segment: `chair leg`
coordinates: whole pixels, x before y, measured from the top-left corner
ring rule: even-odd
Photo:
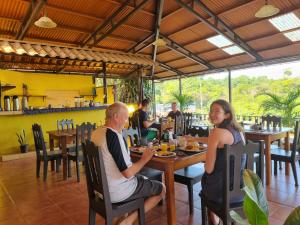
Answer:
[[[201,207],[202,221],[202,225],[207,225],[208,223],[206,222],[208,222],[207,218],[208,214],[207,216],[207,210],[203,200],[201,198]]]
[[[283,162],[279,161],[279,170],[282,170],[282,163]]]
[[[189,206],[190,214],[194,213],[193,212],[194,207],[193,196],[193,184],[189,183],[187,186],[188,188],[189,202]]]
[[[55,160],[56,164],[56,169],[55,167],[57,174],[59,171],[60,164],[59,159],[57,159]]]
[[[295,182],[295,186],[298,186],[298,183],[297,174],[295,161],[290,163],[292,164],[291,165],[294,177]]]
[[[68,159],[68,166],[67,164],[68,170],[68,177],[71,177],[71,160]]]
[[[139,225],[145,225],[145,218],[144,205],[142,205],[138,210],[138,215]]]
[[[44,181],[46,181],[47,175],[48,166],[48,162],[46,159],[44,162],[44,167],[43,174],[44,172],[43,177]]]
[[[40,166],[41,162],[42,161],[38,160],[36,162],[36,177],[39,178],[40,176]]]
[[[274,175],[277,175],[277,162],[278,161],[274,160]]]
[[[80,161],[76,160],[76,166],[77,178],[77,182],[80,182],[80,173],[79,162]]]
[[[89,208],[89,225],[95,225],[96,219],[96,213],[90,206]]]

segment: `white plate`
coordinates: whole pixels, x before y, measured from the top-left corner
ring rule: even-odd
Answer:
[[[156,152],[154,155],[158,157],[164,158],[175,157],[176,155],[176,153],[174,152],[170,152],[168,151],[167,153],[163,153],[160,151],[161,152]],[[166,155],[159,155],[161,154],[168,154]]]
[[[180,150],[187,152],[202,152],[208,149],[206,148],[208,147],[205,147],[201,146],[200,148],[196,150],[197,149],[186,149],[186,147],[179,147]]]

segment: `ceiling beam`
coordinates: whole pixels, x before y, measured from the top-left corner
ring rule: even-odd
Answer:
[[[111,23],[111,28],[105,33],[100,35],[100,37],[96,38],[96,36],[94,36],[94,41],[92,45],[89,47],[93,47],[100,43],[102,40],[106,38],[106,36],[107,36],[113,32],[119,27],[123,24],[132,16],[138,11],[149,1],[146,0],[144,0],[139,4],[129,13],[115,24],[113,22],[111,18],[110,22],[109,20],[108,23]],[[85,45],[88,42],[84,42]],[[126,3],[129,1],[130,0],[127,0]],[[106,22],[103,24],[107,23],[107,20]],[[124,5],[123,3],[122,5]],[[119,11],[118,9],[117,11]]]
[[[162,17],[164,2],[164,0],[159,0],[157,1],[156,2],[156,16],[155,20],[154,35],[154,41],[158,39],[159,38],[160,30],[161,21]],[[152,55],[152,59],[154,63],[152,66],[151,71],[151,77],[155,76],[154,75],[155,69],[155,65],[157,53],[157,50],[158,46],[156,45],[154,45]]]
[[[46,3],[47,0],[39,0],[37,3],[36,0],[32,0],[30,6],[29,4],[28,9],[26,15],[20,28],[16,36],[16,39],[21,40],[24,38],[27,32],[42,8]]]
[[[151,43],[153,42],[154,33],[151,33],[151,34],[145,37],[145,38],[138,42],[136,44],[126,51],[126,53],[133,52],[131,53],[136,53],[140,51],[142,50],[140,49],[144,49],[145,46],[148,46],[143,43],[150,41],[148,40],[152,40]],[[141,45],[143,44],[144,46],[138,49],[136,48]]]
[[[113,27],[114,21],[117,17],[126,7],[126,6],[130,1],[131,0],[127,0],[122,3],[122,4],[113,14],[102,23],[97,26],[93,33],[92,33],[85,39],[81,45],[81,47],[85,46],[89,41],[97,36],[98,32],[102,30],[104,28],[109,25],[112,27]]]
[[[214,69],[214,66],[212,65],[208,62],[202,58],[192,52],[169,38],[161,34],[160,36],[164,38],[163,39],[167,40],[167,47],[183,55],[187,58],[196,62],[199,64],[203,65],[210,69]]]
[[[258,61],[263,59],[262,58],[254,49],[253,49],[246,43],[233,31],[216,15],[205,5],[199,0],[196,0],[195,3],[203,10],[212,17],[214,21],[213,23],[209,21],[209,20],[205,18],[191,7],[187,5],[183,2],[180,0],[176,0],[176,2],[191,13],[198,19],[208,26],[217,33],[224,36],[241,48],[248,54],[252,57]],[[222,28],[226,30],[226,32],[222,31],[218,26],[218,25],[222,27]]]
[[[184,75],[184,73],[166,64],[157,60],[156,62],[157,62],[159,66],[169,71],[176,73],[178,75]]]

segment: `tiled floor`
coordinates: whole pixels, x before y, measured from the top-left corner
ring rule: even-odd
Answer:
[[[73,177],[66,181],[62,181],[62,172],[56,173],[49,171],[47,182],[44,182],[40,179],[35,178],[35,158],[24,159],[7,162],[0,162],[0,225],[88,225],[88,203],[85,180],[82,169],[81,174],[81,182],[77,183],[75,177],[75,170],[73,170]],[[277,177],[273,177],[271,186],[267,188],[267,196],[269,201],[270,211],[270,218],[269,220],[271,225],[281,225],[290,212],[297,206],[300,205],[300,188],[295,188],[293,177],[284,175],[283,169]],[[200,188],[200,184],[196,185],[194,189],[194,199],[195,205],[194,214],[190,216],[187,199],[188,199],[187,191],[185,185],[176,184],[176,200],[177,224],[182,225],[201,225],[201,220],[200,199],[198,195]],[[162,225],[167,224],[166,219],[166,210],[165,205],[159,206],[147,214],[146,219],[148,225]],[[97,215],[97,224],[100,225],[104,224],[103,219]]]

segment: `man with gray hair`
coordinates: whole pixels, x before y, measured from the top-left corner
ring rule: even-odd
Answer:
[[[134,163],[131,160],[127,144],[122,135],[122,130],[128,119],[129,115],[127,107],[124,103],[116,102],[108,107],[106,111],[105,125],[96,129],[92,134],[92,138],[91,139],[96,145],[101,147],[108,183],[111,201],[115,203],[128,201],[140,198],[147,198],[145,201],[145,212],[146,212],[153,208],[162,199],[165,194],[165,187],[161,182],[149,180],[142,176],[137,174],[152,157],[154,152],[150,149],[145,149],[140,160]],[[137,218],[138,214],[137,212],[133,212],[119,223],[121,225],[132,225]]]

